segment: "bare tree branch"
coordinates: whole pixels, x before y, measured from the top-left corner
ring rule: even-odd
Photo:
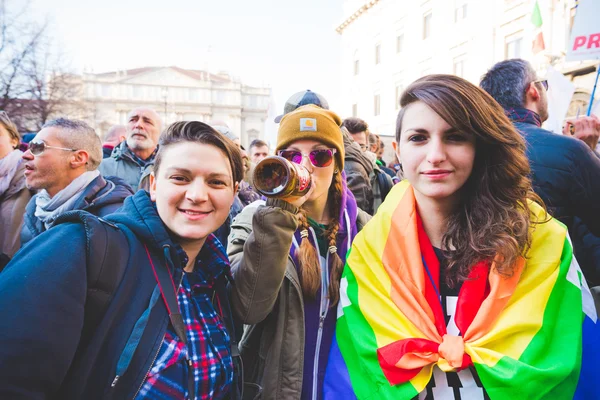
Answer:
[[[7,111],[21,131],[36,131],[47,121],[59,115],[74,118],[85,118],[89,112],[89,107],[82,100],[82,88],[81,79],[73,74],[65,61],[66,57],[57,50],[58,46],[50,40],[48,20],[41,24],[32,22],[29,13],[29,1],[16,12],[9,13],[11,0],[0,0],[0,108]]]

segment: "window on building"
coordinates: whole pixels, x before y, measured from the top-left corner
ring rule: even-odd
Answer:
[[[465,61],[463,56],[459,57],[458,57],[453,60],[453,74],[460,77],[464,77],[464,75]]]
[[[139,85],[134,85],[133,88],[133,98],[139,98],[143,97],[143,87]]]
[[[423,15],[423,40],[427,39],[431,36],[431,32],[432,14],[433,13],[429,12]]]
[[[110,92],[111,90],[110,85],[106,84],[102,84],[101,89],[101,91],[102,97],[106,97],[104,98],[110,97]]]
[[[404,90],[404,86],[402,84],[398,83],[397,83],[395,87],[395,110],[399,110],[400,108],[400,98]]]
[[[404,34],[399,34],[396,39],[396,53],[400,53],[403,51],[404,39]]]
[[[380,114],[380,96],[381,95],[377,94],[375,95],[374,96],[374,116],[379,116]]]
[[[353,117],[357,117],[358,115],[358,111],[357,104],[353,104],[352,107],[352,115]]]
[[[355,60],[354,61],[354,75],[358,75],[359,73],[359,60],[357,59]]]
[[[521,58],[522,50],[522,43],[523,37],[512,37],[507,39],[505,43],[505,59]]]
[[[379,44],[378,43],[375,47],[375,63],[376,65],[380,64],[381,60],[381,45]]]
[[[461,4],[457,4],[455,11],[454,18],[454,22],[457,23],[467,18],[467,3],[463,3]]]

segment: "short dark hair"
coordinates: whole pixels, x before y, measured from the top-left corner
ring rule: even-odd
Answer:
[[[348,133],[355,134],[360,133],[368,130],[368,124],[363,120],[359,118],[353,117],[352,117],[345,119],[342,123],[342,127],[344,127],[350,132]]]
[[[159,147],[154,164],[154,174],[158,173],[164,152],[173,144],[185,142],[192,142],[211,145],[224,152],[231,166],[233,181],[238,183],[242,181],[244,176],[244,168],[240,150],[234,142],[218,132],[210,126],[204,123],[197,121],[180,121],[172,124],[161,135],[159,141]]]
[[[523,107],[525,100],[525,93],[530,83],[536,80],[536,73],[527,61],[520,59],[512,59],[499,62],[489,69],[487,73],[481,78],[480,87],[489,94],[505,109],[517,107]]]
[[[103,158],[102,147],[102,143],[95,130],[84,121],[64,118],[59,118],[45,122],[41,129],[50,128],[58,128],[57,137],[64,146],[77,150],[83,150],[87,152],[89,156],[87,167],[89,171],[97,170]]]
[[[261,147],[265,146],[268,147],[268,144],[264,141],[260,139],[255,139],[250,143],[249,148],[250,151],[253,147]]]

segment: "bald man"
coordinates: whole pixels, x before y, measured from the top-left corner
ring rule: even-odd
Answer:
[[[99,169],[103,176],[116,176],[126,181],[135,191],[149,188],[149,176],[152,171],[155,156],[157,151],[158,141],[162,128],[160,117],[154,110],[146,108],[136,108],[128,114],[126,129],[126,139],[114,149],[110,158],[103,159]]]
[[[127,135],[127,128],[122,125],[113,125],[107,132],[104,137],[104,140],[102,145],[103,153],[103,158],[109,158],[111,155],[114,148],[124,141]]]

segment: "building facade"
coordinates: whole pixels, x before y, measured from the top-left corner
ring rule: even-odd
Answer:
[[[395,121],[399,108],[399,97],[406,86],[419,77],[433,73],[456,74],[476,84],[484,73],[496,62],[511,58],[526,58],[542,74],[550,63],[571,79],[577,87],[574,100],[583,101],[591,92],[596,63],[564,63],[564,55],[575,10],[575,0],[538,0],[543,23],[541,27],[546,49],[533,55],[532,44],[535,32],[532,16],[535,0],[351,0],[345,0],[343,5],[346,18],[335,29],[342,37],[342,114],[357,116],[367,121],[373,132],[386,136],[386,143],[390,142],[395,129]],[[390,145],[386,147],[387,160],[391,155]]]
[[[213,74],[205,71],[184,69],[177,67],[147,67],[135,69],[96,74],[84,72],[82,81],[84,99],[90,110],[86,119],[102,136],[113,124],[125,124],[128,113],[135,107],[148,107],[157,111],[165,124],[186,120],[195,120],[204,122],[217,121],[226,123],[231,130],[240,136],[242,145],[247,146],[252,140],[264,137],[264,126],[271,92],[271,88],[247,86],[225,73]]]

